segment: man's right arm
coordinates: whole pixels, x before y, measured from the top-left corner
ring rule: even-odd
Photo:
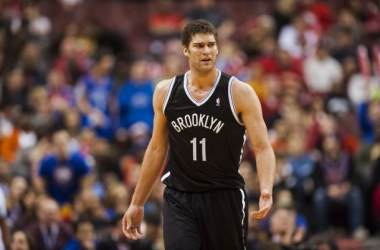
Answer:
[[[124,216],[123,225],[123,230],[127,237],[133,239],[137,239],[141,237],[141,223],[143,215],[143,207],[148,198],[161,171],[168,149],[168,139],[167,122],[166,117],[163,112],[163,107],[170,82],[170,80],[164,80],[158,84],[155,90],[153,101],[154,110],[155,114],[152,139],[151,140],[146,151],[142,165],[141,173],[129,208]]]

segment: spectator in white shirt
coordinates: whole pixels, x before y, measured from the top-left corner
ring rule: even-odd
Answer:
[[[7,212],[6,207],[6,201],[5,196],[1,188],[0,190],[0,237],[0,250],[5,250],[5,246],[8,245],[9,241],[9,231],[8,227],[6,223]]]
[[[322,44],[317,47],[316,55],[312,57],[307,59],[304,63],[304,76],[309,89],[311,92],[324,94],[333,91],[337,85],[341,84],[342,78],[342,68],[338,61],[330,56],[325,46]]]
[[[308,22],[307,24],[306,19],[303,14],[301,14],[294,17],[291,24],[283,27],[280,32],[278,41],[280,48],[288,52],[292,57],[299,58],[303,58],[308,57],[313,54],[318,43],[318,36],[316,32],[308,27]]]

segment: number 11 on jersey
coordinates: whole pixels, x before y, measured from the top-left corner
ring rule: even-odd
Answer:
[[[202,161],[206,161],[206,138],[203,138],[203,139],[199,141],[199,145],[200,143],[202,146]],[[197,138],[194,138],[190,141],[193,145],[193,161],[197,161]]]

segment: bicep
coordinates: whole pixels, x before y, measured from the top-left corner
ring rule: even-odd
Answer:
[[[159,149],[163,147],[166,147],[168,139],[167,140],[168,134],[167,129],[166,118],[164,114],[159,112],[155,112],[154,119],[153,132],[152,136],[151,143],[154,149]]]
[[[261,150],[269,146],[270,146],[268,138],[267,128],[263,118],[260,102],[256,94],[251,87],[248,85],[244,87],[239,91],[234,92],[234,99],[237,100],[236,104],[238,112],[245,126],[249,136],[252,145],[255,151],[257,150]]]
[[[165,115],[163,112],[163,104],[165,100],[166,94],[166,92],[161,89],[155,91],[153,98],[154,117],[153,124],[153,132],[151,141],[151,145],[155,150],[164,148],[165,149],[167,148],[168,142],[168,137],[167,120]]]

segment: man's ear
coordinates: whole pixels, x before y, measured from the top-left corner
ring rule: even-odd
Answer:
[[[189,53],[188,47],[184,46],[182,46],[183,54],[187,57],[189,57],[190,51]]]

